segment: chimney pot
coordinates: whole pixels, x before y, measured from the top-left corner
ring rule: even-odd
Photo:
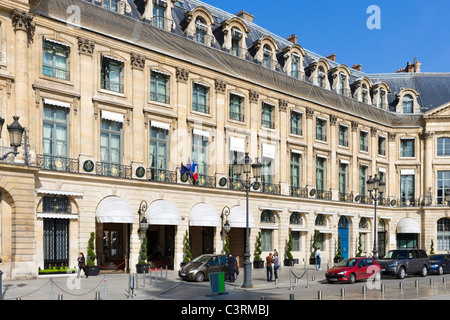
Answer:
[[[363,70],[362,69],[362,65],[360,64],[353,64],[352,67],[352,69],[359,71]]]
[[[293,34],[289,36],[288,35],[287,40],[294,44],[297,44],[298,36],[297,36],[294,34]]]
[[[242,10],[235,15],[245,20],[253,23],[254,17],[255,16],[250,13],[245,12],[245,10]]]
[[[332,55],[327,55],[326,58],[333,61],[336,61],[336,57],[335,53],[330,54]]]

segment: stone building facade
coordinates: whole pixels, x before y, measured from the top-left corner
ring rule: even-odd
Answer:
[[[241,162],[245,153],[263,165],[260,189],[249,191],[250,251],[254,253],[256,238],[261,231],[264,255],[275,249],[284,256],[287,241],[292,234],[294,259],[308,263],[314,234],[325,261],[332,263],[340,237],[343,255],[372,254],[374,230],[374,203],[368,193],[366,181],[374,174],[386,180],[386,191],[377,203],[377,243],[380,254],[396,247],[419,247],[441,253],[450,250],[450,211],[444,194],[450,189],[450,74],[421,72],[419,61],[391,74],[365,74],[357,64],[350,68],[336,62],[336,55],[322,57],[299,46],[295,34],[285,39],[256,26],[250,13],[229,14],[199,1],[120,1],[106,0],[48,1],[5,0],[0,3],[0,115],[6,121],[1,134],[1,156],[11,150],[6,127],[15,115],[26,130],[19,154],[0,161],[0,245],[1,269],[7,278],[37,277],[38,270],[54,265],[75,266],[79,251],[86,253],[90,233],[95,232],[96,263],[103,270],[114,268],[135,271],[142,233],[149,238],[148,253],[153,264],[176,269],[183,258],[183,242],[187,231],[194,255],[222,251],[225,239],[222,226],[226,221],[232,226],[228,236],[231,250],[243,264],[246,196],[240,181],[233,176],[233,161]],[[197,165],[198,181],[180,170],[189,163]],[[139,230],[144,215],[149,224],[148,230]],[[144,200],[149,207],[141,217],[138,212]]]

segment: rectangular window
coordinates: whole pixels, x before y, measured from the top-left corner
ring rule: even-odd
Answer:
[[[299,56],[293,54],[292,56],[291,54],[291,74],[293,78],[299,79],[299,66],[300,60]]]
[[[340,86],[339,91],[341,95],[346,95],[347,90],[346,85],[346,81],[347,77],[343,74],[340,74]]]
[[[291,169],[291,186],[297,188],[301,186],[301,154],[291,152],[291,159],[290,163]]]
[[[262,173],[261,181],[263,185],[266,184],[272,184],[273,182],[273,172],[274,168],[273,163],[273,159],[265,158],[263,158],[262,161]]]
[[[274,114],[274,106],[271,105],[266,103],[263,103],[262,108],[262,126],[268,128],[273,129],[275,128],[274,117],[273,112]]]
[[[241,39],[237,37],[232,37],[232,44],[231,53],[235,56],[240,57],[240,50],[241,52],[240,45],[240,41]]]
[[[414,149],[415,140],[413,139],[401,139],[400,144],[401,142],[400,149],[400,156],[403,157],[414,157],[415,155],[415,147]]]
[[[263,64],[265,68],[271,69],[272,59],[272,51],[269,50],[265,48],[263,50]]]
[[[302,135],[302,114],[294,111],[291,111],[290,122],[290,132],[293,134],[298,135]]]
[[[318,86],[322,88],[325,88],[326,86],[325,78],[325,74],[324,73],[319,71],[318,78]]]
[[[43,222],[43,246],[44,264],[44,268],[48,268],[50,265],[55,266],[59,266],[63,265],[67,266],[69,258],[69,219],[49,219],[45,218]]]
[[[263,251],[272,251],[272,230],[268,229],[261,229],[261,244],[262,242],[261,249]]]
[[[119,12],[119,1],[121,0],[103,0],[103,2],[104,8],[114,12]]]
[[[360,130],[360,151],[368,152],[368,132]]]
[[[235,94],[230,94],[230,104],[229,109],[230,115],[230,119],[243,122],[244,121],[243,106],[243,97],[240,96]]]
[[[121,148],[122,138],[122,123],[105,119],[101,119],[100,147],[100,151],[101,161],[105,163],[116,164],[121,164],[122,152]]]
[[[348,127],[343,125],[339,125],[339,145],[341,146],[348,147]]]
[[[348,164],[344,163],[340,163],[339,166],[339,193],[343,195],[347,193],[347,185],[348,177],[347,179],[348,171]]]
[[[437,139],[437,155],[440,156],[450,156],[450,138],[446,137],[442,137]]]
[[[207,33],[207,29],[208,27],[199,20],[197,21],[196,22],[196,29],[195,38],[196,42],[202,44],[206,44]]]
[[[192,143],[192,160],[193,162],[194,160],[197,165],[198,170],[198,174],[201,175],[206,176],[208,173],[208,149],[207,147],[208,143],[208,139],[205,137],[199,135],[193,134]]]
[[[326,129],[326,125],[327,121],[324,119],[317,118],[316,121],[316,140],[325,141],[327,140]]]
[[[450,192],[450,171],[438,171],[437,174],[437,204],[439,204],[444,205],[442,204],[448,205],[445,200],[445,196],[446,192]]]
[[[69,54],[69,48],[66,46],[48,41],[44,41],[43,46],[43,75],[56,78],[65,80],[69,80],[69,64],[68,60]]]
[[[162,103],[164,103],[168,104],[169,102],[169,92],[168,88],[169,78],[167,75],[157,72],[153,71],[151,72],[150,95],[150,100]]]
[[[364,88],[362,90],[362,102],[367,104],[368,102],[368,90]]]
[[[292,236],[292,251],[301,251],[300,231],[293,231],[291,232]]]
[[[209,88],[206,86],[196,83],[194,83],[193,90],[193,103],[192,107],[193,111],[196,111],[209,114],[209,106],[208,102],[209,98],[208,92],[209,94]]]
[[[55,161],[59,158],[66,158],[68,153],[68,108],[46,105],[44,105],[43,116],[43,144],[44,164],[44,168],[50,170],[60,170],[64,171],[65,168],[59,167],[57,164],[65,163],[65,161]]]
[[[378,154],[384,156],[386,155],[386,138],[381,136],[379,136],[378,139]]]
[[[359,181],[359,194],[363,196],[366,196],[367,194],[367,168],[369,167],[362,165],[360,166]]]
[[[386,91],[384,90],[380,90],[379,102],[379,106],[381,109],[385,109],[385,101]]]
[[[159,170],[166,170],[168,161],[168,130],[152,127],[151,126],[150,135],[150,168],[156,172]]]
[[[325,163],[326,159],[321,157],[317,157],[316,162],[316,189],[319,191],[317,192],[325,190],[326,177],[325,174]]]
[[[101,70],[101,88],[107,90],[120,93],[123,93],[123,63],[119,61],[106,57],[102,57]]]
[[[400,188],[400,197],[401,205],[405,206],[409,206],[413,204],[414,204],[415,192],[415,179],[414,175],[401,175]]]

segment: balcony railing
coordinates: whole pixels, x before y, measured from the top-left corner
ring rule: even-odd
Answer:
[[[308,197],[308,190],[306,187],[302,187],[290,186],[290,195],[292,196],[306,198]]]
[[[48,155],[37,155],[36,160],[36,165],[41,167],[45,170],[65,172],[75,173],[79,173],[79,162],[77,159],[73,159],[65,157]]]
[[[150,99],[151,101],[155,101],[161,103],[169,104],[170,102],[170,100],[169,95],[165,94],[158,93],[154,92],[150,92]]]
[[[215,176],[199,175],[198,174],[198,179],[196,182],[193,178],[189,178],[189,183],[192,185],[206,187],[215,188],[216,186],[216,178]]]
[[[100,162],[96,162],[96,174],[98,175],[111,177],[128,178],[132,178],[132,167],[129,165],[123,165],[114,163]]]
[[[227,187],[230,189],[242,191],[246,189],[245,188],[239,179],[235,179],[229,178],[227,181]]]
[[[124,91],[124,85],[120,82],[114,82],[107,79],[101,79],[101,87],[102,89],[120,93],[123,93]]]
[[[229,114],[231,120],[234,120],[242,122],[244,121],[244,115],[241,113],[234,112],[230,112],[230,116]]]
[[[316,199],[328,200],[332,200],[332,194],[331,190],[329,191],[328,191],[317,189],[316,192]]]
[[[69,80],[70,78],[70,73],[68,70],[54,67],[52,66],[43,65],[43,74],[46,76],[48,76],[56,78],[65,80]]]
[[[171,171],[162,169],[148,168],[147,171],[147,179],[151,181],[161,182],[168,183],[177,183],[177,172],[175,171]]]
[[[265,182],[261,182],[261,192],[271,194],[281,194],[281,188],[280,184],[274,184]]]
[[[273,129],[275,128],[275,124],[274,122],[269,120],[264,120],[263,118],[262,122],[262,126],[266,128]]]
[[[354,201],[354,197],[353,193],[343,193],[339,192],[339,201],[344,202],[352,203]]]

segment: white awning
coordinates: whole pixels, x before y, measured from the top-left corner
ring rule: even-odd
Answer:
[[[123,63],[125,63],[125,61],[121,59],[117,58],[107,55],[103,54],[103,57],[107,58],[111,60],[117,61]]]
[[[231,208],[230,213],[228,217],[228,220],[232,228],[246,228],[246,208],[242,206],[235,206]],[[249,228],[255,227],[253,215],[249,211]]]
[[[71,214],[57,213],[37,213],[37,218],[41,218],[58,219],[72,219],[76,220],[78,219],[78,215]]]
[[[168,124],[157,121],[152,120],[151,122],[151,126],[155,128],[157,128],[169,131],[170,129],[170,124]]]
[[[245,140],[244,138],[230,137],[230,151],[234,151],[238,152],[245,153]]]
[[[97,222],[102,223],[134,223],[134,214],[132,209],[128,202],[121,198],[116,196],[111,196],[106,198],[101,201],[97,208],[96,215]]]
[[[189,225],[192,226],[221,227],[221,222],[220,217],[215,208],[210,205],[203,203],[198,203],[191,209]]]
[[[316,230],[320,233],[327,234],[331,234],[335,232],[331,229],[321,229],[317,228],[314,230]]]
[[[56,40],[51,39],[47,38],[45,38],[45,41],[61,45],[67,47],[71,47],[71,45],[67,43],[58,41]]]
[[[420,228],[419,223],[415,220],[411,218],[404,218],[398,223],[397,228],[397,233],[420,233]]]
[[[290,230],[296,232],[294,231],[301,232],[308,232],[309,230],[308,228],[304,227],[291,227]]]
[[[68,108],[70,109],[72,104],[68,103],[55,100],[52,99],[44,98],[44,104],[47,105],[60,106],[58,107]]]
[[[205,131],[197,129],[193,129],[193,134],[196,135],[204,137],[209,139],[210,135],[211,134],[207,131]]]
[[[179,225],[180,221],[180,216],[178,211],[174,205],[170,202],[165,200],[156,200],[150,204],[147,210],[146,215],[147,222],[151,225]]]
[[[264,158],[275,159],[275,155],[276,151],[275,145],[263,144],[262,157]]]
[[[124,121],[124,115],[122,114],[112,112],[103,110],[101,112],[101,118],[104,119],[113,121],[123,123]]]
[[[83,197],[85,193],[81,192],[75,192],[59,190],[58,190],[38,189],[36,190],[37,194],[58,195],[63,195],[75,197]]]

